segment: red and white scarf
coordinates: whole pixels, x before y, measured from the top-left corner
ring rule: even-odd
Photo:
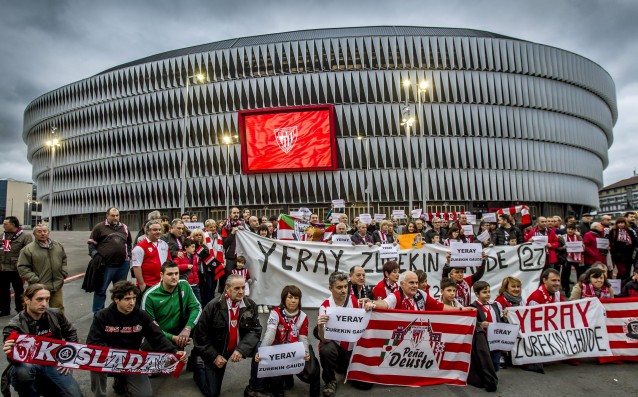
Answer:
[[[238,322],[241,302],[232,302],[228,295],[226,293],[225,297],[229,312],[229,336],[228,341],[227,352],[232,353],[237,346],[239,339],[239,326]]]
[[[10,239],[6,238],[6,233],[3,233],[3,238],[2,236],[3,244],[3,249],[6,253],[7,252],[11,251],[11,243],[19,237],[23,232],[23,231],[20,227],[16,232]]]
[[[570,262],[576,263],[580,263],[583,261],[583,257],[582,252],[568,252],[567,255],[567,261]],[[568,242],[575,242],[580,241],[579,237],[575,235],[571,236],[568,234],[565,235],[565,240]]]
[[[468,306],[470,302],[470,287],[466,280],[463,279],[461,282],[457,283],[457,291],[456,295],[457,299],[461,304],[463,306]]]
[[[581,292],[582,290],[581,298],[585,298],[596,297],[601,299],[606,298],[611,298],[611,294],[609,289],[607,285],[603,284],[602,288],[598,290],[594,287],[592,283],[581,283]]]

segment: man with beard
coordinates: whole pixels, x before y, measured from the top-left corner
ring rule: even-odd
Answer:
[[[22,303],[23,281],[18,272],[17,265],[19,256],[22,249],[33,241],[33,237],[29,234],[24,233],[17,217],[9,216],[4,219],[3,224],[4,232],[2,237],[3,243],[3,249],[0,253],[0,317],[10,315],[11,295],[11,286],[13,287],[16,313],[22,311]]]

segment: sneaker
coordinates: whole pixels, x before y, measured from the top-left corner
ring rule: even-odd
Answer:
[[[323,392],[324,397],[332,397],[335,395],[337,386],[337,382],[338,381],[334,380],[330,382],[329,382],[324,385]]]
[[[263,313],[269,313],[270,311],[267,305],[263,305]]]
[[[258,307],[258,312],[259,314],[263,314],[264,312],[263,307],[264,306],[260,305]]]
[[[270,393],[257,391],[250,388],[250,386],[247,386],[244,391],[244,397],[272,397],[274,396]]]

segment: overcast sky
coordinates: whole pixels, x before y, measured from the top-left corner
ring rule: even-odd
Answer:
[[[638,166],[638,157],[634,155],[638,142],[638,68],[638,0],[586,0],[432,1],[368,0],[362,1],[332,0],[308,1],[182,0],[110,1],[68,0],[0,0],[0,136],[3,152],[0,158],[0,177],[31,181],[32,168],[26,157],[26,146],[22,139],[23,112],[29,102],[43,94],[65,85],[91,76],[116,65],[165,51],[232,38],[304,29],[377,25],[410,25],[480,29],[571,51],[595,61],[610,73],[616,84],[619,117],[614,129],[614,142],[609,151],[610,163],[604,173],[605,185],[630,177]]]

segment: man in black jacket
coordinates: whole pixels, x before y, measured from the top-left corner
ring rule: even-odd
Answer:
[[[27,334],[73,342],[78,342],[77,331],[60,310],[48,308],[50,293],[43,284],[31,284],[23,294],[24,310],[10,320],[9,324],[3,329],[4,343],[3,349],[6,355],[12,350],[16,340],[6,340],[11,333]],[[21,396],[43,395],[43,391],[50,391],[52,387],[58,391],[60,395],[83,396],[79,386],[73,377],[69,368],[57,367],[23,363],[10,360],[10,365],[5,372],[11,384]]]
[[[508,245],[509,235],[515,234],[517,238],[517,244],[524,244],[524,238],[523,234],[517,227],[512,225],[510,220],[510,216],[506,214],[500,214],[498,220],[500,226],[497,228],[492,237],[493,239],[493,243],[495,246],[502,245]]]
[[[177,353],[184,362],[187,354],[182,351],[178,352],[174,346],[165,337],[162,331],[149,314],[135,306],[136,300],[140,293],[139,289],[132,283],[128,281],[120,281],[114,285],[111,291],[113,302],[109,307],[98,312],[94,318],[87,339],[87,344],[134,350],[140,350],[143,337],[152,347],[152,351],[161,352]],[[120,394],[135,396],[149,397],[153,395],[148,375],[141,374],[137,375],[116,375],[115,390]],[[107,373],[91,371],[91,389],[96,397],[106,397]]]
[[[258,316],[258,310],[255,302],[244,296],[245,290],[245,279],[240,275],[232,274],[227,277],[225,285],[225,294],[207,304],[195,330],[194,337],[194,351],[203,359],[205,375],[203,379],[196,377],[195,381],[203,394],[207,397],[216,397],[220,395],[221,387],[228,361],[238,362],[247,357],[254,357],[260,340],[262,329]],[[262,393],[263,383],[257,376],[256,371],[252,367],[249,387],[245,390],[244,395],[250,397],[270,396],[270,393]]]
[[[119,221],[120,214],[118,208],[110,207],[106,214],[106,220],[94,226],[88,241],[88,247],[89,255],[93,258],[98,254],[102,257],[103,265],[105,266],[104,275],[101,284],[96,288],[93,299],[92,312],[96,313],[104,308],[104,304],[106,299],[106,291],[111,282],[114,284],[120,281],[127,279],[130,266],[130,258],[132,247],[132,238],[127,226]]]
[[[172,258],[181,258],[184,256],[184,252],[182,250],[183,236],[185,228],[183,221],[180,219],[174,219],[171,223],[171,228],[168,233],[164,234],[160,238],[168,244],[170,253]]]

